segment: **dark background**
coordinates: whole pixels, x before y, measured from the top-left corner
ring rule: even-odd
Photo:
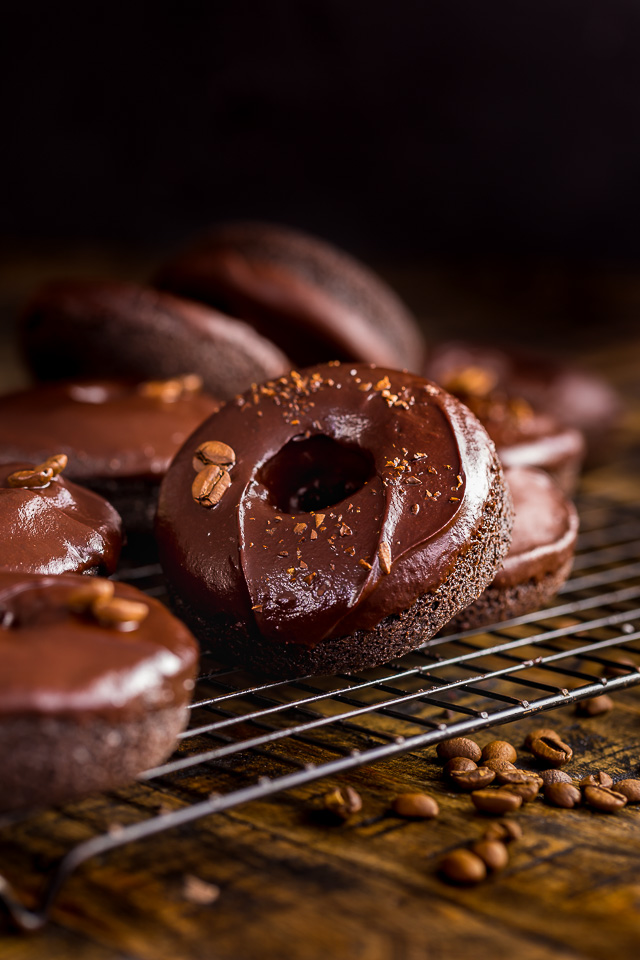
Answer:
[[[0,30],[0,68],[2,107],[0,242],[5,264],[4,285],[25,293],[31,280],[58,271],[96,272],[106,255],[115,273],[143,274],[158,258],[213,220],[244,217],[272,219],[315,232],[377,265],[419,312],[459,320],[464,329],[501,297],[504,309],[551,332],[561,320],[592,337],[602,321],[610,276],[633,276],[640,253],[640,5],[637,0],[526,2],[345,2],[341,0],[290,0],[211,2],[182,1],[161,4],[3,3]],[[634,304],[614,326],[622,332],[637,322]],[[23,264],[37,262],[27,280]]]

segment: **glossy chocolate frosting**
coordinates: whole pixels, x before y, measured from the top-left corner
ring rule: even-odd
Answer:
[[[34,463],[19,462],[0,466],[0,570],[28,573],[55,574],[98,570],[104,573],[112,573],[115,569],[122,544],[121,520],[117,512],[106,500],[59,475],[52,478],[46,486],[37,488],[14,487],[9,485],[7,478],[16,471],[29,469]]]
[[[288,367],[288,359],[271,341],[262,336],[251,326],[203,305],[146,287],[115,281],[61,280],[44,284],[25,308],[22,324],[22,344],[26,358],[40,380],[56,380],[80,377],[124,377],[141,380],[173,377],[188,372],[200,374],[207,391],[227,400],[253,383],[283,373]]]
[[[143,603],[148,607],[148,615],[136,630],[125,632],[103,626],[88,616],[70,612],[68,602],[74,592],[87,586],[87,578],[64,574],[59,576],[25,575],[0,571],[0,652],[3,668],[0,672],[0,714],[68,715],[82,719],[98,715],[106,718],[138,716],[150,710],[188,703],[193,686],[198,654],[197,645],[187,628],[161,604],[132,587],[122,584],[115,584],[115,596]]]
[[[165,265],[158,274],[157,281],[159,286],[208,303],[250,322],[257,330],[272,340],[299,364],[310,364],[334,359],[367,361],[387,366],[419,370],[423,359],[424,343],[417,323],[392,290],[361,263],[319,239],[279,225],[259,223],[221,224]]]
[[[171,400],[145,393],[139,384],[111,379],[52,383],[0,397],[0,462],[24,460],[34,463],[41,461],[54,450],[69,456],[65,476],[81,481],[102,478],[138,478],[158,481],[165,473],[176,451],[197,425],[219,407],[219,401],[204,393],[194,393]]]
[[[553,480],[543,471],[528,469],[507,469],[504,474],[513,499],[515,515],[511,546],[502,568],[493,580],[493,585],[506,587],[515,586],[532,579],[539,580],[549,574],[555,573],[573,554],[578,530],[578,516],[575,507]]]
[[[402,611],[445,580],[480,526],[494,467],[494,447],[479,423],[462,404],[433,384],[417,376],[363,364],[328,363],[263,384],[231,402],[198,428],[176,457],[161,487],[157,530],[162,562],[175,590],[201,617],[224,615],[251,624],[270,640],[313,645],[321,640],[375,627],[388,614]],[[233,447],[237,461],[229,470],[231,483],[218,504],[208,510],[192,498],[191,487],[196,474],[192,461],[195,449],[205,441],[220,441]]]

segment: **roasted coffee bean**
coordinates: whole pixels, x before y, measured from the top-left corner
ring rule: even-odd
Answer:
[[[494,740],[485,746],[482,750],[481,761],[492,760],[503,760],[514,763],[517,758],[517,753],[512,744],[506,741],[498,740]]]
[[[487,870],[484,861],[476,854],[469,850],[461,848],[450,853],[440,862],[439,871],[447,879],[457,884],[472,885],[483,881],[486,877]]]
[[[596,774],[590,774],[582,779],[579,784],[580,787],[593,786],[601,786],[609,788],[613,786],[613,779],[607,774],[601,771]]]
[[[540,760],[554,767],[560,767],[569,761],[573,755],[573,751],[568,745],[557,739],[549,737],[540,737],[532,741],[530,748],[531,752]]]
[[[148,615],[149,609],[146,603],[119,597],[115,597],[104,602],[93,603],[91,610],[93,615],[100,625],[117,629],[126,632],[137,629]]]
[[[518,772],[521,775],[529,779],[532,779],[537,782],[539,788],[542,788],[544,784],[544,780],[538,771],[534,771],[523,769],[519,769]]]
[[[544,788],[544,796],[546,801],[551,804],[563,808],[570,809],[580,804],[581,800],[581,795],[580,791],[573,783],[561,781],[546,784]]]
[[[394,800],[392,806],[393,811],[400,816],[410,818],[430,819],[436,817],[440,811],[437,803],[434,798],[426,794],[420,793],[406,793],[397,796]]]
[[[493,771],[486,767],[482,766],[469,771],[453,773],[450,775],[453,782],[461,789],[468,792],[485,787],[492,783],[496,775]]]
[[[586,803],[592,808],[601,812],[615,812],[627,804],[627,798],[624,794],[602,786],[586,786],[583,792]]]
[[[534,778],[524,778],[521,782],[505,784],[498,789],[511,793],[521,797],[523,803],[531,802],[538,794],[540,787],[539,782]]]
[[[521,839],[522,835],[522,829],[517,821],[505,819],[496,821],[489,824],[483,835],[483,839],[488,840],[498,840],[507,843]]]
[[[481,858],[488,869],[492,872],[496,872],[503,869],[507,865],[509,857],[507,849],[504,843],[499,840],[483,839],[472,844],[471,851]]]
[[[619,780],[615,785],[615,792],[619,793],[626,797],[628,803],[640,803],[640,779],[632,779]]]
[[[527,783],[532,780],[540,787],[543,783],[542,778],[537,775],[524,770],[520,770],[514,767],[512,771],[504,771],[496,777],[499,782],[504,785],[511,785]]]
[[[572,783],[572,778],[567,773],[559,769],[548,769],[540,772],[540,777],[545,785],[558,782],[563,782]]]
[[[446,763],[442,771],[449,776],[452,776],[457,773],[468,772],[477,769],[477,766],[475,762],[465,757],[454,757]]]
[[[483,789],[475,791],[471,795],[471,800],[478,811],[485,813],[502,815],[517,809],[522,805],[522,797],[502,789],[497,790]]]
[[[524,746],[526,750],[531,750],[531,745],[534,740],[542,738],[550,738],[560,740],[560,735],[555,730],[548,728],[536,728],[525,736]]]
[[[208,465],[213,464],[221,467],[225,467],[229,468],[233,467],[236,461],[236,454],[232,447],[220,441],[206,441],[198,446],[195,452],[193,462],[193,466],[195,470],[200,471],[203,464]]]
[[[594,717],[611,711],[614,707],[614,702],[608,695],[604,694],[581,701],[576,706],[576,711],[577,715],[585,717]]]
[[[355,789],[349,786],[344,786],[335,789],[326,794],[323,799],[324,808],[340,819],[346,821],[352,815],[358,812],[362,809],[362,799]]]
[[[229,473],[220,467],[212,464],[203,468],[197,475],[192,484],[192,495],[194,500],[205,508],[211,508],[217,504],[231,484],[231,479]]]
[[[501,779],[502,774],[511,772],[517,769],[511,761],[496,759],[490,759],[482,761],[482,765],[487,767],[495,772],[497,782],[503,782]]]
[[[48,487],[54,475],[52,467],[37,467],[13,472],[7,478],[8,485],[13,488],[36,489]]]
[[[39,465],[36,469],[41,470],[51,469],[54,477],[59,475],[66,468],[68,461],[68,456],[65,454],[57,454],[47,458],[43,463]]]
[[[78,587],[70,592],[67,598],[66,604],[68,609],[75,613],[83,613],[91,609],[96,605],[99,605],[110,601],[114,595],[114,585],[111,581],[100,578],[87,578],[88,582]]]
[[[440,742],[437,747],[437,754],[439,758],[446,761],[456,757],[463,757],[472,760],[477,763],[481,758],[482,752],[478,744],[468,738],[458,737]]]

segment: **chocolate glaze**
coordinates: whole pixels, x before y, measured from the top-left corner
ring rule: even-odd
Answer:
[[[190,372],[200,374],[208,392],[226,399],[245,389],[252,383],[282,373],[289,366],[286,357],[273,343],[261,336],[249,325],[205,306],[145,287],[113,281],[72,280],[47,283],[37,292],[25,309],[22,324],[22,345],[27,360],[40,380],[57,380],[78,377],[129,377],[135,380],[167,378]]]
[[[502,568],[494,579],[492,586],[511,587],[530,580],[540,580],[562,567],[573,554],[578,530],[578,516],[575,508],[555,482],[543,471],[528,469],[510,469],[505,472],[505,478],[512,495],[515,513],[511,547]]]
[[[149,610],[147,618],[131,633],[101,626],[89,617],[69,612],[67,602],[72,592],[87,583],[86,578],[65,574],[58,576],[17,574],[0,571],[0,649],[3,668],[0,672],[0,714],[68,715],[82,719],[97,716],[107,718],[140,716],[148,711],[188,703],[197,664],[197,646],[190,632],[161,604],[132,587],[117,583],[114,596],[145,602]]]
[[[99,570],[104,573],[112,573],[115,569],[122,544],[121,520],[117,512],[106,500],[59,475],[53,478],[46,487],[33,489],[10,487],[6,478],[15,471],[31,468],[33,463],[20,462],[0,466],[0,570],[28,573],[56,574]]]
[[[158,481],[166,471],[175,452],[197,425],[219,407],[219,401],[204,393],[191,394],[171,402],[141,394],[136,384],[125,381],[89,380],[46,384],[27,390],[0,397],[0,461],[26,460],[30,463],[39,463],[53,451],[68,454],[69,460],[65,475],[75,480],[88,481],[97,478],[138,478]]]
[[[397,297],[385,284],[362,264],[318,239],[282,226],[257,223],[232,223],[219,226],[162,267],[157,278],[159,286],[208,303],[250,322],[259,331],[269,337],[299,364],[310,364],[332,359],[369,361],[382,365],[419,370],[424,352],[424,344],[417,323]]]
[[[494,469],[494,449],[484,429],[462,404],[431,383],[413,375],[367,365],[329,363],[268,382],[228,404],[197,429],[177,455],[161,487],[157,528],[162,564],[176,591],[201,617],[223,614],[254,625],[261,635],[273,641],[313,645],[323,639],[374,628],[386,615],[403,610],[444,581],[479,529]],[[312,498],[314,508],[284,510],[283,491],[304,477],[291,445],[299,442],[304,460],[315,437],[329,438],[335,445],[334,459],[340,461],[340,446],[359,452],[363,466],[347,496],[330,506]],[[230,471],[231,485],[218,504],[208,511],[191,498],[194,448],[210,439],[232,445],[238,460]],[[385,573],[380,544],[390,546],[390,571]],[[316,471],[326,472],[326,452]]]

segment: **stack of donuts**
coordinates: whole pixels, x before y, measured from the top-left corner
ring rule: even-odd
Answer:
[[[6,660],[0,683],[0,705],[5,783],[0,809],[60,801],[123,783],[170,754],[186,719],[201,640],[221,658],[281,677],[360,671],[417,648],[445,627],[477,627],[529,612],[549,601],[570,573],[578,521],[570,499],[586,453],[596,454],[620,411],[615,392],[590,375],[557,364],[471,344],[425,342],[420,326],[393,292],[362,264],[315,238],[282,227],[242,223],[219,226],[161,267],[147,287],[107,280],[50,282],[36,292],[22,314],[22,348],[38,385],[0,398],[0,636]],[[131,557],[161,559],[173,611],[116,579],[123,540]]]

